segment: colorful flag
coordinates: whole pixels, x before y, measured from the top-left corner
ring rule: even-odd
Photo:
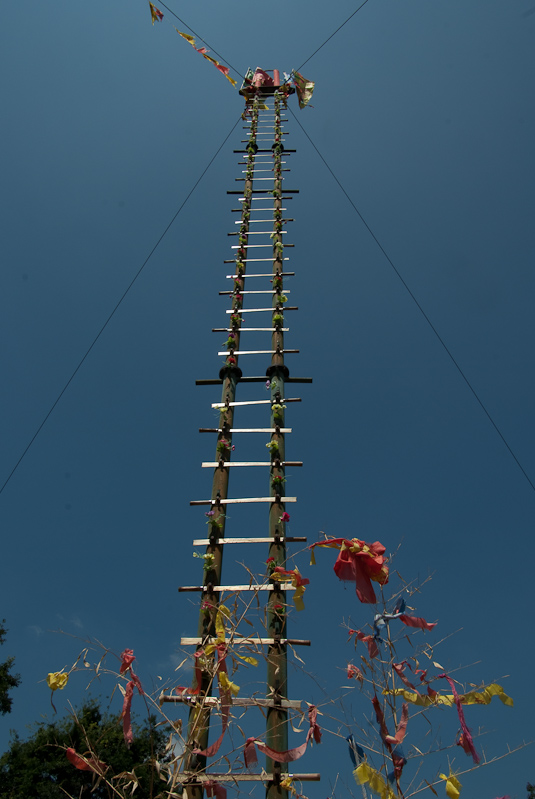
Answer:
[[[163,14],[159,9],[154,6],[152,2],[149,0],[149,4],[150,8],[152,22],[153,26],[155,21],[161,21],[163,18]]]
[[[293,70],[292,74],[298,97],[300,109],[303,109],[309,102],[314,91],[315,83],[307,80],[299,73]]]
[[[195,37],[180,31],[176,27],[175,29],[178,34],[183,38],[199,53],[207,60],[214,64],[218,70],[222,73],[234,87],[238,83],[229,76],[229,68],[222,65],[215,59],[207,54],[206,47],[196,48]]]

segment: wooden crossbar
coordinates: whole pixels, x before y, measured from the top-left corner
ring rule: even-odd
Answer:
[[[183,703],[192,706],[200,705],[210,707],[220,707],[221,700],[217,697],[213,697],[183,694],[177,695],[161,693],[159,699],[159,703]],[[281,704],[277,704],[271,699],[267,699],[240,697],[233,697],[232,701],[232,705],[238,707],[280,707],[301,711],[302,700],[281,700]]]
[[[276,294],[278,289],[268,289],[266,290],[241,290],[240,294],[244,295],[255,294]],[[231,291],[219,291],[219,296],[228,296],[234,293]],[[289,290],[284,289],[284,294],[288,294],[292,292]]]
[[[275,590],[275,586],[272,584],[237,584],[239,585],[223,586],[213,586],[213,592],[243,592],[250,591],[254,592],[265,591],[271,591]],[[202,592],[207,590],[206,586],[200,585],[202,586],[180,586],[178,589],[179,592]],[[288,586],[285,584],[282,590],[290,592],[296,590],[293,586]]]
[[[289,332],[289,328],[281,328],[267,327],[263,328],[259,327],[240,327],[240,332],[278,332]],[[234,328],[212,328],[212,332],[224,333],[227,332],[234,332]]]
[[[245,498],[223,499],[219,499],[218,502],[223,505],[228,504],[238,504],[261,503],[271,503],[280,502],[281,504],[288,503],[294,503],[298,501],[296,497],[281,496],[278,500],[274,497]],[[208,499],[209,500],[190,501],[190,506],[213,505],[217,504],[216,500]]]
[[[236,356],[242,355],[265,354],[296,354],[300,352],[298,349],[284,349],[279,351],[275,350],[265,350],[251,351],[235,350],[233,354]],[[230,353],[227,351],[220,351],[216,354],[219,356],[225,356]]]
[[[279,428],[278,430],[275,428],[231,428],[228,430],[223,430],[220,428],[199,428],[199,432],[220,433],[251,433],[255,432],[262,433],[292,433],[292,428]]]
[[[239,467],[256,466],[267,467],[271,466],[271,461],[255,462],[247,462],[225,461],[223,463],[223,468],[232,467]],[[202,462],[201,467],[204,468],[214,468],[218,467],[222,464],[217,461],[212,462]],[[293,462],[285,461],[281,462],[281,466],[301,467],[304,462]]]
[[[262,308],[246,309],[242,308],[237,311],[230,309],[226,309],[226,314],[240,313],[239,314],[254,312],[267,311],[273,313],[277,312],[273,306],[268,308]],[[294,310],[298,310],[298,306],[283,306],[279,312],[285,312]]]
[[[285,778],[288,776],[293,780],[301,782],[312,781],[320,781],[321,777],[319,773],[311,773],[307,774],[301,773],[284,773],[280,776],[273,773],[264,772],[261,774],[251,774],[243,772],[230,774],[227,771],[225,774],[212,772],[204,774],[199,774],[195,772],[181,772],[181,776],[186,778],[184,782],[185,785],[202,784],[209,781],[222,782],[274,782],[282,776]],[[187,775],[191,774],[191,778]]]
[[[311,640],[282,638],[281,639],[269,638],[257,638],[253,637],[243,638],[238,638],[234,637],[231,642],[232,646],[275,645],[275,644],[297,646],[301,645],[306,646],[311,646]],[[180,646],[190,646],[205,645],[211,643],[217,643],[217,639],[209,637],[205,638],[195,637],[191,638],[183,637],[180,640]]]
[[[257,538],[217,538],[217,544],[223,544],[260,543],[274,543],[275,539],[272,537],[261,537]],[[283,543],[307,543],[307,537],[288,537],[282,536],[277,538],[277,541]],[[207,546],[212,543],[210,539],[194,539],[192,543],[193,546]]]
[[[230,407],[251,405],[266,404],[271,404],[271,399],[266,399],[264,400],[240,401],[229,402],[228,405]],[[301,398],[285,398],[281,400],[281,403],[292,402],[302,402]],[[226,407],[226,403],[212,403],[211,407],[216,409]]]

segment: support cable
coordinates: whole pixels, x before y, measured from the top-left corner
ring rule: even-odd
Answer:
[[[208,163],[180,206],[154,245],[143,263],[123,293],[76,367],[42,421],[3,484],[0,489],[1,494],[24,458],[62,397],[94,347],[100,337],[149,261],[176,219],[185,206],[206,173],[234,131],[241,119],[241,115],[231,129]]]
[[[388,262],[431,329],[468,387],[495,430],[534,492],[535,486],[489,412],[473,387],[457,361],[425,311],[380,242],[327,162],[291,109],[288,109],[320,158],[360,219]]]
[[[336,33],[340,31],[358,12],[369,0],[364,0],[358,8],[336,29],[303,63],[298,67],[297,71],[300,71],[305,64],[312,59],[327,42],[334,37]]]
[[[158,5],[163,7],[195,36],[211,49],[209,50],[214,53],[223,61],[235,72],[243,79],[246,77],[238,70],[217,51],[199,34],[184,21],[161,0],[159,0]]]

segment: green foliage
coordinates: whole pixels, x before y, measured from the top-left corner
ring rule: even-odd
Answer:
[[[13,675],[11,671],[14,661],[14,657],[9,657],[6,661],[0,664],[0,714],[4,715],[12,711],[12,699],[9,695],[9,691],[19,685],[21,680],[19,675]],[[4,626],[5,620],[0,623],[0,645],[4,643],[7,630]]]
[[[527,797],[527,799],[535,799],[535,785],[529,783],[528,782],[526,787],[528,792]]]
[[[163,785],[158,778],[154,761],[164,758],[166,735],[160,730],[154,730],[155,718],[151,718],[141,726],[133,725],[134,740],[129,750],[124,743],[122,726],[117,717],[102,713],[96,700],[88,700],[71,716],[52,722],[36,724],[28,740],[22,741],[17,733],[12,733],[11,747],[0,757],[0,797],[6,799],[63,799],[67,796],[77,797],[115,797],[124,795],[120,787],[130,779],[112,780],[111,776],[134,771],[139,786],[134,795],[138,799],[147,799],[158,795]],[[67,760],[65,749],[71,746],[79,755],[95,757],[109,766],[105,777],[119,789],[116,794],[105,779],[100,781],[92,772],[79,770]]]

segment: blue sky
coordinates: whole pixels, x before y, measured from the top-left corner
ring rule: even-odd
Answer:
[[[411,298],[290,113],[291,170],[288,186],[301,190],[292,202],[291,298],[301,309],[292,315],[287,344],[302,351],[290,363],[294,375],[314,376],[313,385],[291,388],[304,402],[291,406],[288,455],[306,465],[289,471],[288,493],[299,497],[292,511],[291,533],[316,540],[321,532],[385,543],[406,580],[432,578],[417,601],[418,614],[439,622],[440,638],[459,631],[441,645],[437,659],[447,668],[468,667],[458,679],[502,683],[515,700],[515,709],[491,706],[478,713],[490,756],[531,737],[533,636],[531,629],[534,492]],[[212,478],[199,462],[213,458],[214,440],[195,431],[216,422],[209,403],[219,401],[219,388],[195,387],[194,379],[216,375],[225,316],[225,277],[235,203],[225,193],[236,186],[241,121],[113,317],[0,497],[3,540],[0,613],[10,629],[3,655],[14,654],[24,682],[0,728],[4,747],[9,733],[51,712],[45,675],[73,662],[83,644],[69,635],[96,638],[116,652],[133,647],[146,686],[174,672],[181,635],[195,635],[197,609],[176,587],[192,581],[191,539],[205,535],[204,515],[188,501],[208,497]],[[535,6],[532,0],[370,0],[302,69],[316,83],[313,106],[297,116],[425,311],[527,473],[535,483],[533,343],[535,160],[534,66]],[[242,111],[242,100],[222,76],[176,35],[171,15],[152,28],[147,2],[37,4],[26,0],[4,7],[1,41],[4,146],[2,152],[1,428],[0,479],[3,483],[94,338]],[[184,1],[169,7],[239,72],[250,66],[298,68],[358,6],[349,2],[265,4]],[[363,626],[371,615],[332,574],[333,555],[322,552],[311,569],[304,553],[296,561],[312,582],[292,634],[314,641],[305,664],[321,686],[344,683],[343,668],[351,654],[342,625]],[[535,779],[530,748],[462,780],[467,795],[524,797],[525,782]],[[323,782],[306,790],[311,799],[355,793],[345,746],[328,736],[301,770],[322,770]],[[344,700],[344,718],[361,720],[370,707],[353,695]],[[250,519],[231,513],[237,532],[268,527],[261,511]],[[58,704],[78,701],[86,684],[76,674]],[[302,698],[322,703],[325,696],[313,680]],[[265,491],[243,477],[231,492]],[[229,578],[241,571],[225,553]],[[253,375],[263,366],[252,359],[245,364]],[[469,764],[459,752],[454,767]]]

